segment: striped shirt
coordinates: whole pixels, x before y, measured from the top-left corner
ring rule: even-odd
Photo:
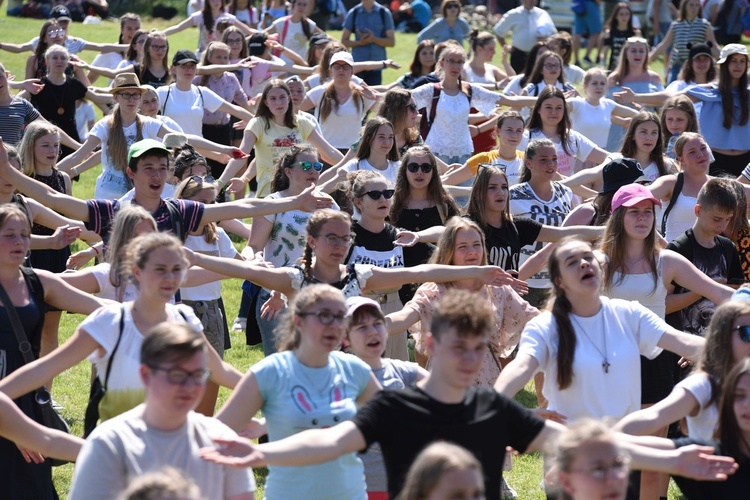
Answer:
[[[703,18],[697,17],[691,21],[684,20],[680,21],[675,21],[671,24],[674,37],[674,41],[671,62],[673,66],[678,63],[681,64],[688,59],[689,55],[688,43],[697,44],[706,42],[708,31],[712,29],[711,24]]]
[[[13,146],[17,146],[21,139],[25,126],[40,117],[40,113],[30,102],[23,98],[17,97],[13,97],[8,105],[0,105],[0,135],[5,143]]]

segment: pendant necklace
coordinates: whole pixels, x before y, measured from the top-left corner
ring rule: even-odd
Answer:
[[[602,357],[603,360],[602,365],[603,371],[608,375],[610,364],[608,361],[607,352],[607,347],[606,332],[604,328],[604,310],[601,311],[602,317],[602,328],[601,328],[603,339],[604,347],[604,351],[601,350],[596,343],[594,343],[588,333],[579,322],[572,313],[568,316],[574,321],[581,331]]]
[[[63,106],[65,91],[65,87],[63,83],[63,88],[61,96],[59,102],[59,106],[57,110],[57,114],[62,116],[65,112],[65,108]]]

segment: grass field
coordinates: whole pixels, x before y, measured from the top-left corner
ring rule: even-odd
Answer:
[[[73,433],[82,435],[83,417],[88,395],[90,372],[90,364],[86,360],[57,377],[52,391],[55,399],[64,406],[63,415],[70,423]],[[537,455],[515,457],[513,468],[506,476],[509,484],[515,488],[522,499],[541,499],[546,498],[539,487],[542,476],[541,458]],[[41,21],[6,17],[4,10],[0,15],[0,42],[23,43],[38,35]],[[249,347],[245,345],[244,334],[232,333],[233,348],[226,352],[226,360],[243,372],[263,357],[261,346]],[[119,26],[113,22],[99,25],[71,24],[71,34],[93,42],[116,42]],[[388,56],[401,64],[404,69],[409,67],[416,44],[415,35],[397,34],[397,46],[388,50]],[[241,293],[239,280],[226,280],[221,287],[230,323],[237,311]],[[93,197],[94,183],[100,169],[96,168],[85,172],[73,187],[75,196],[83,199]],[[0,60],[11,73],[22,79],[28,53],[16,54],[0,51]],[[71,464],[54,469],[54,480],[61,499],[67,498],[73,469]],[[195,49],[197,42],[197,30],[188,30],[170,37],[170,49],[172,53],[179,48]],[[60,343],[66,341],[83,318],[79,315],[65,314],[62,320],[60,330]],[[531,384],[516,397],[520,402],[529,407],[535,407],[537,401]],[[163,28],[177,21],[167,23],[162,20],[144,19],[144,28]],[[255,498],[262,498],[264,471],[255,471],[259,489]],[[400,74],[393,70],[385,70],[384,82],[394,81]],[[221,389],[217,408],[227,399],[229,391]],[[92,52],[83,52],[83,58],[90,62],[96,54]],[[670,500],[680,498],[680,494],[670,490]],[[661,64],[655,64],[654,69],[661,72]],[[339,33],[331,32],[331,36],[338,37]],[[499,65],[499,52],[495,63]]]

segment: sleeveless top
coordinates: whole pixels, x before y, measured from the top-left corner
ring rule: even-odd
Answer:
[[[169,71],[166,71],[162,77],[158,77],[151,73],[150,68],[143,68],[138,64],[134,64],[135,73],[140,75],[139,81],[144,85],[148,84],[156,88],[167,85],[167,81],[169,77]]]
[[[682,193],[680,193],[672,209],[668,215],[666,229],[665,239],[670,242],[684,233],[688,229],[692,227],[696,219],[695,210],[695,206],[697,201],[697,197],[686,196]],[[661,219],[658,220],[660,225]]]
[[[53,166],[53,175],[47,176],[33,175],[33,178],[42,183],[50,187],[54,190],[61,193],[65,193],[65,182],[62,173]],[[41,235],[53,235],[54,230],[35,223],[32,227],[32,234]]]
[[[36,273],[29,267],[20,267],[29,292],[29,303],[24,306],[17,306],[16,309],[31,347],[34,358],[39,358],[41,335],[46,309],[43,286]],[[7,353],[14,353],[14,359],[6,358],[0,374],[0,379],[26,363],[18,347],[18,343],[12,328],[9,317],[3,305],[0,305],[0,329],[3,333],[0,337],[0,351],[5,359]]]
[[[639,303],[653,312],[658,316],[663,319],[666,313],[666,308],[665,299],[667,294],[667,290],[663,282],[662,276],[663,270],[663,261],[660,255],[657,261],[657,275],[656,283],[654,283],[654,277],[651,273],[635,274],[623,274],[619,272],[614,272],[613,284],[607,294],[611,298],[615,298],[639,302]]]
[[[474,71],[470,64],[467,62],[464,66],[464,70],[466,73],[467,77],[466,81],[472,83],[479,83],[492,84],[496,83],[493,72],[492,71],[488,64],[484,64],[485,70],[484,75],[477,75]]]

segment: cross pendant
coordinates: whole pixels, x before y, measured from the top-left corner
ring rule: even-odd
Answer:
[[[610,364],[606,358],[602,364],[602,368],[603,367],[605,373],[608,373],[610,365]]]

